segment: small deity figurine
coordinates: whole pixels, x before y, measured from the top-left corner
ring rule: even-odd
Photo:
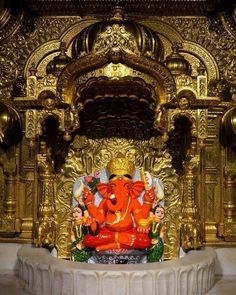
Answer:
[[[152,209],[150,212],[149,222],[150,224],[149,238],[151,239],[151,246],[147,251],[147,262],[159,262],[161,259],[163,255],[164,249],[164,244],[163,239],[165,231],[165,228],[162,221],[163,221],[164,215],[164,208],[156,203],[153,203]]]
[[[109,162],[106,169],[109,178],[108,182],[102,182],[94,183],[96,189],[93,190],[85,181],[81,181],[79,187],[74,192],[74,199],[82,197],[85,204],[87,206],[90,219],[95,220],[99,226],[99,230],[96,235],[86,234],[83,242],[86,247],[95,249],[97,251],[101,251],[119,249],[134,249],[141,250],[148,249],[152,243],[148,235],[149,227],[143,225],[142,221],[148,218],[151,207],[153,202],[156,198],[156,194],[153,186],[149,187],[144,185],[144,181],[133,181],[133,177],[135,170],[135,165],[120,153]],[[101,201],[98,203],[94,192],[98,193]],[[93,221],[91,228],[95,229],[95,224]]]
[[[88,228],[87,224],[88,218],[88,212],[86,207],[81,200],[80,204],[79,204],[72,209],[73,219],[71,231],[71,242],[72,242],[70,246],[71,252],[71,256],[73,261],[83,262],[87,262],[87,261],[91,255],[89,249],[83,244],[84,237],[88,232]]]
[[[179,100],[178,105],[181,110],[185,110],[189,108],[190,105],[189,100],[187,97],[183,96],[184,97],[180,97]]]

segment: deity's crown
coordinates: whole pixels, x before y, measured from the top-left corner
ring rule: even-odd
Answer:
[[[130,175],[132,179],[134,173],[135,167],[133,162],[132,162],[121,153],[119,152],[116,156],[115,158],[111,159],[107,166],[107,169],[110,176],[112,175],[119,176]]]

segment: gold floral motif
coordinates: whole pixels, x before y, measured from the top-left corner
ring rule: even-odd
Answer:
[[[121,49],[127,50],[133,52],[131,53],[139,54],[139,52],[137,44],[135,39],[133,35],[126,31],[125,26],[123,25],[118,24],[114,24],[112,25],[107,27],[106,30],[98,35],[96,40],[95,41],[95,45],[93,49],[95,52],[110,48],[117,47]]]

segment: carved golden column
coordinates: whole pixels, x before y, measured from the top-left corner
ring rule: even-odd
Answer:
[[[16,217],[16,191],[15,187],[16,181],[15,177],[16,175],[16,164],[12,161],[10,161],[3,164],[3,169],[5,177],[6,192],[5,197],[3,203],[3,215],[1,219],[0,234],[2,236],[11,237],[15,237],[17,233],[20,233],[21,222],[19,218]]]
[[[225,113],[222,118],[222,127],[223,143],[225,147],[225,151],[226,163],[224,170],[225,186],[225,192],[223,204],[224,213],[223,220],[223,224],[220,226],[218,235],[223,236],[225,241],[230,242],[236,242],[236,207],[235,184],[236,169],[235,162],[235,150],[236,134],[235,130],[236,124],[236,111],[235,102],[233,101],[231,106]]]
[[[225,177],[225,200],[223,204],[224,210],[225,211],[224,218],[224,231],[223,236],[226,242],[227,241],[235,241],[236,239],[236,209],[235,190],[235,182],[236,170],[235,168],[231,168],[226,166],[224,171]]]
[[[195,143],[192,143],[191,153],[190,153],[186,162],[184,166],[185,170],[185,174],[183,177],[183,192],[182,207],[181,222],[180,220],[181,226],[181,244],[182,248],[186,250],[195,249],[202,247],[202,239],[203,231],[201,221],[200,222],[198,207],[196,203],[196,190],[197,176],[197,172],[199,165],[199,160],[200,162],[199,155],[195,155]]]
[[[36,223],[35,243],[37,247],[38,246],[49,247],[49,248],[54,246],[55,237],[56,233],[56,224],[54,218],[55,205],[54,202],[54,181],[53,164],[48,150],[44,141],[41,144],[41,153],[37,155],[37,158],[39,170],[39,183],[40,191],[39,195],[40,197],[40,201],[38,209],[38,220]]]
[[[32,232],[34,224],[34,218],[36,217],[37,211],[36,213],[37,207],[37,194],[36,192],[37,188],[35,184],[36,182],[36,174],[35,172],[36,168],[36,164],[34,160],[34,159],[29,158],[24,164],[22,168],[23,173],[22,176],[22,181],[24,184],[24,188],[23,192],[24,196],[24,200],[22,199],[23,205],[24,203],[23,210],[24,214],[22,219],[21,238],[30,239],[32,239]]]

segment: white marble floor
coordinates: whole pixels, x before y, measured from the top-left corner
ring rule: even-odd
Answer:
[[[215,284],[211,290],[207,292],[207,295],[232,295],[236,294],[236,275],[231,276],[229,275],[225,276],[216,276],[215,281],[216,281]]]
[[[1,270],[0,275],[0,295],[29,295],[29,293],[24,290],[20,287],[19,282],[17,278],[12,272],[6,271]],[[234,276],[233,276],[216,277],[216,282],[212,289],[205,294],[206,295],[235,295],[236,293],[236,275]],[[165,295],[164,292],[163,290],[163,295]]]
[[[22,289],[20,286],[17,276],[14,275],[11,271],[7,271],[1,270],[0,275],[0,295],[28,295],[29,293]]]

